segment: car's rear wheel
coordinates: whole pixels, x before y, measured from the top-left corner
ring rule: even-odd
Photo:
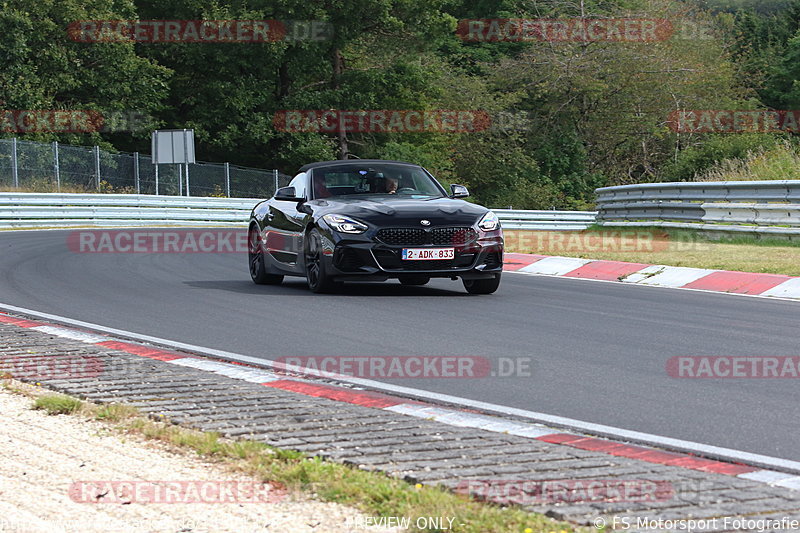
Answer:
[[[254,283],[265,285],[275,285],[280,284],[283,280],[284,276],[271,274],[267,274],[263,249],[259,233],[256,227],[251,227],[249,233],[249,247],[248,254],[250,275]]]
[[[322,236],[318,229],[314,228],[307,236],[305,246],[305,266],[308,285],[311,291],[315,293],[325,293],[332,292],[342,284],[334,281],[326,271],[323,253]]]
[[[494,278],[486,279],[473,279],[475,280],[462,279],[463,284],[468,293],[473,294],[492,294],[498,289],[501,278],[501,274],[497,273]]]
[[[399,278],[400,283],[404,285],[411,286],[421,286],[426,284],[432,279],[428,276],[404,276]]]

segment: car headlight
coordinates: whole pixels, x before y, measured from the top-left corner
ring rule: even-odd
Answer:
[[[358,234],[362,233],[368,229],[368,226],[356,220],[345,216],[334,214],[327,214],[322,217],[327,224],[336,231],[349,234]]]
[[[493,211],[488,211],[483,217],[478,224],[478,226],[481,230],[488,231],[492,231],[496,230],[500,228],[500,222],[497,216]]]

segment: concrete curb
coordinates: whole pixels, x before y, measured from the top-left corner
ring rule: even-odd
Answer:
[[[753,273],[634,263],[515,253],[507,253],[504,271],[522,273],[604,281],[618,281],[623,283],[661,287],[691,289],[704,291],[800,300],[800,278],[782,275]]]

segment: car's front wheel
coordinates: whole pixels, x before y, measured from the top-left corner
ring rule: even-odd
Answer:
[[[308,285],[311,291],[315,293],[324,293],[331,292],[342,284],[334,281],[326,271],[323,251],[322,236],[318,229],[314,228],[306,237],[305,250],[304,254],[306,274]]]
[[[498,289],[502,275],[498,273],[493,278],[487,279],[473,279],[475,280],[462,279],[463,284],[468,293],[473,294],[492,294]]]
[[[251,227],[249,233],[249,245],[248,254],[250,275],[254,283],[264,285],[275,285],[280,284],[283,280],[284,276],[271,274],[267,273],[266,268],[264,254],[259,233],[256,227]]]

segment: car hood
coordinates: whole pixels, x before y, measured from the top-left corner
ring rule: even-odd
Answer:
[[[420,226],[420,220],[429,220],[432,226],[453,225],[470,226],[476,223],[488,210],[487,208],[458,199],[442,198],[412,198],[379,196],[359,198],[349,197],[340,197],[315,200],[309,203],[314,207],[315,216],[321,216],[331,213],[351,216],[364,222],[379,226]]]

